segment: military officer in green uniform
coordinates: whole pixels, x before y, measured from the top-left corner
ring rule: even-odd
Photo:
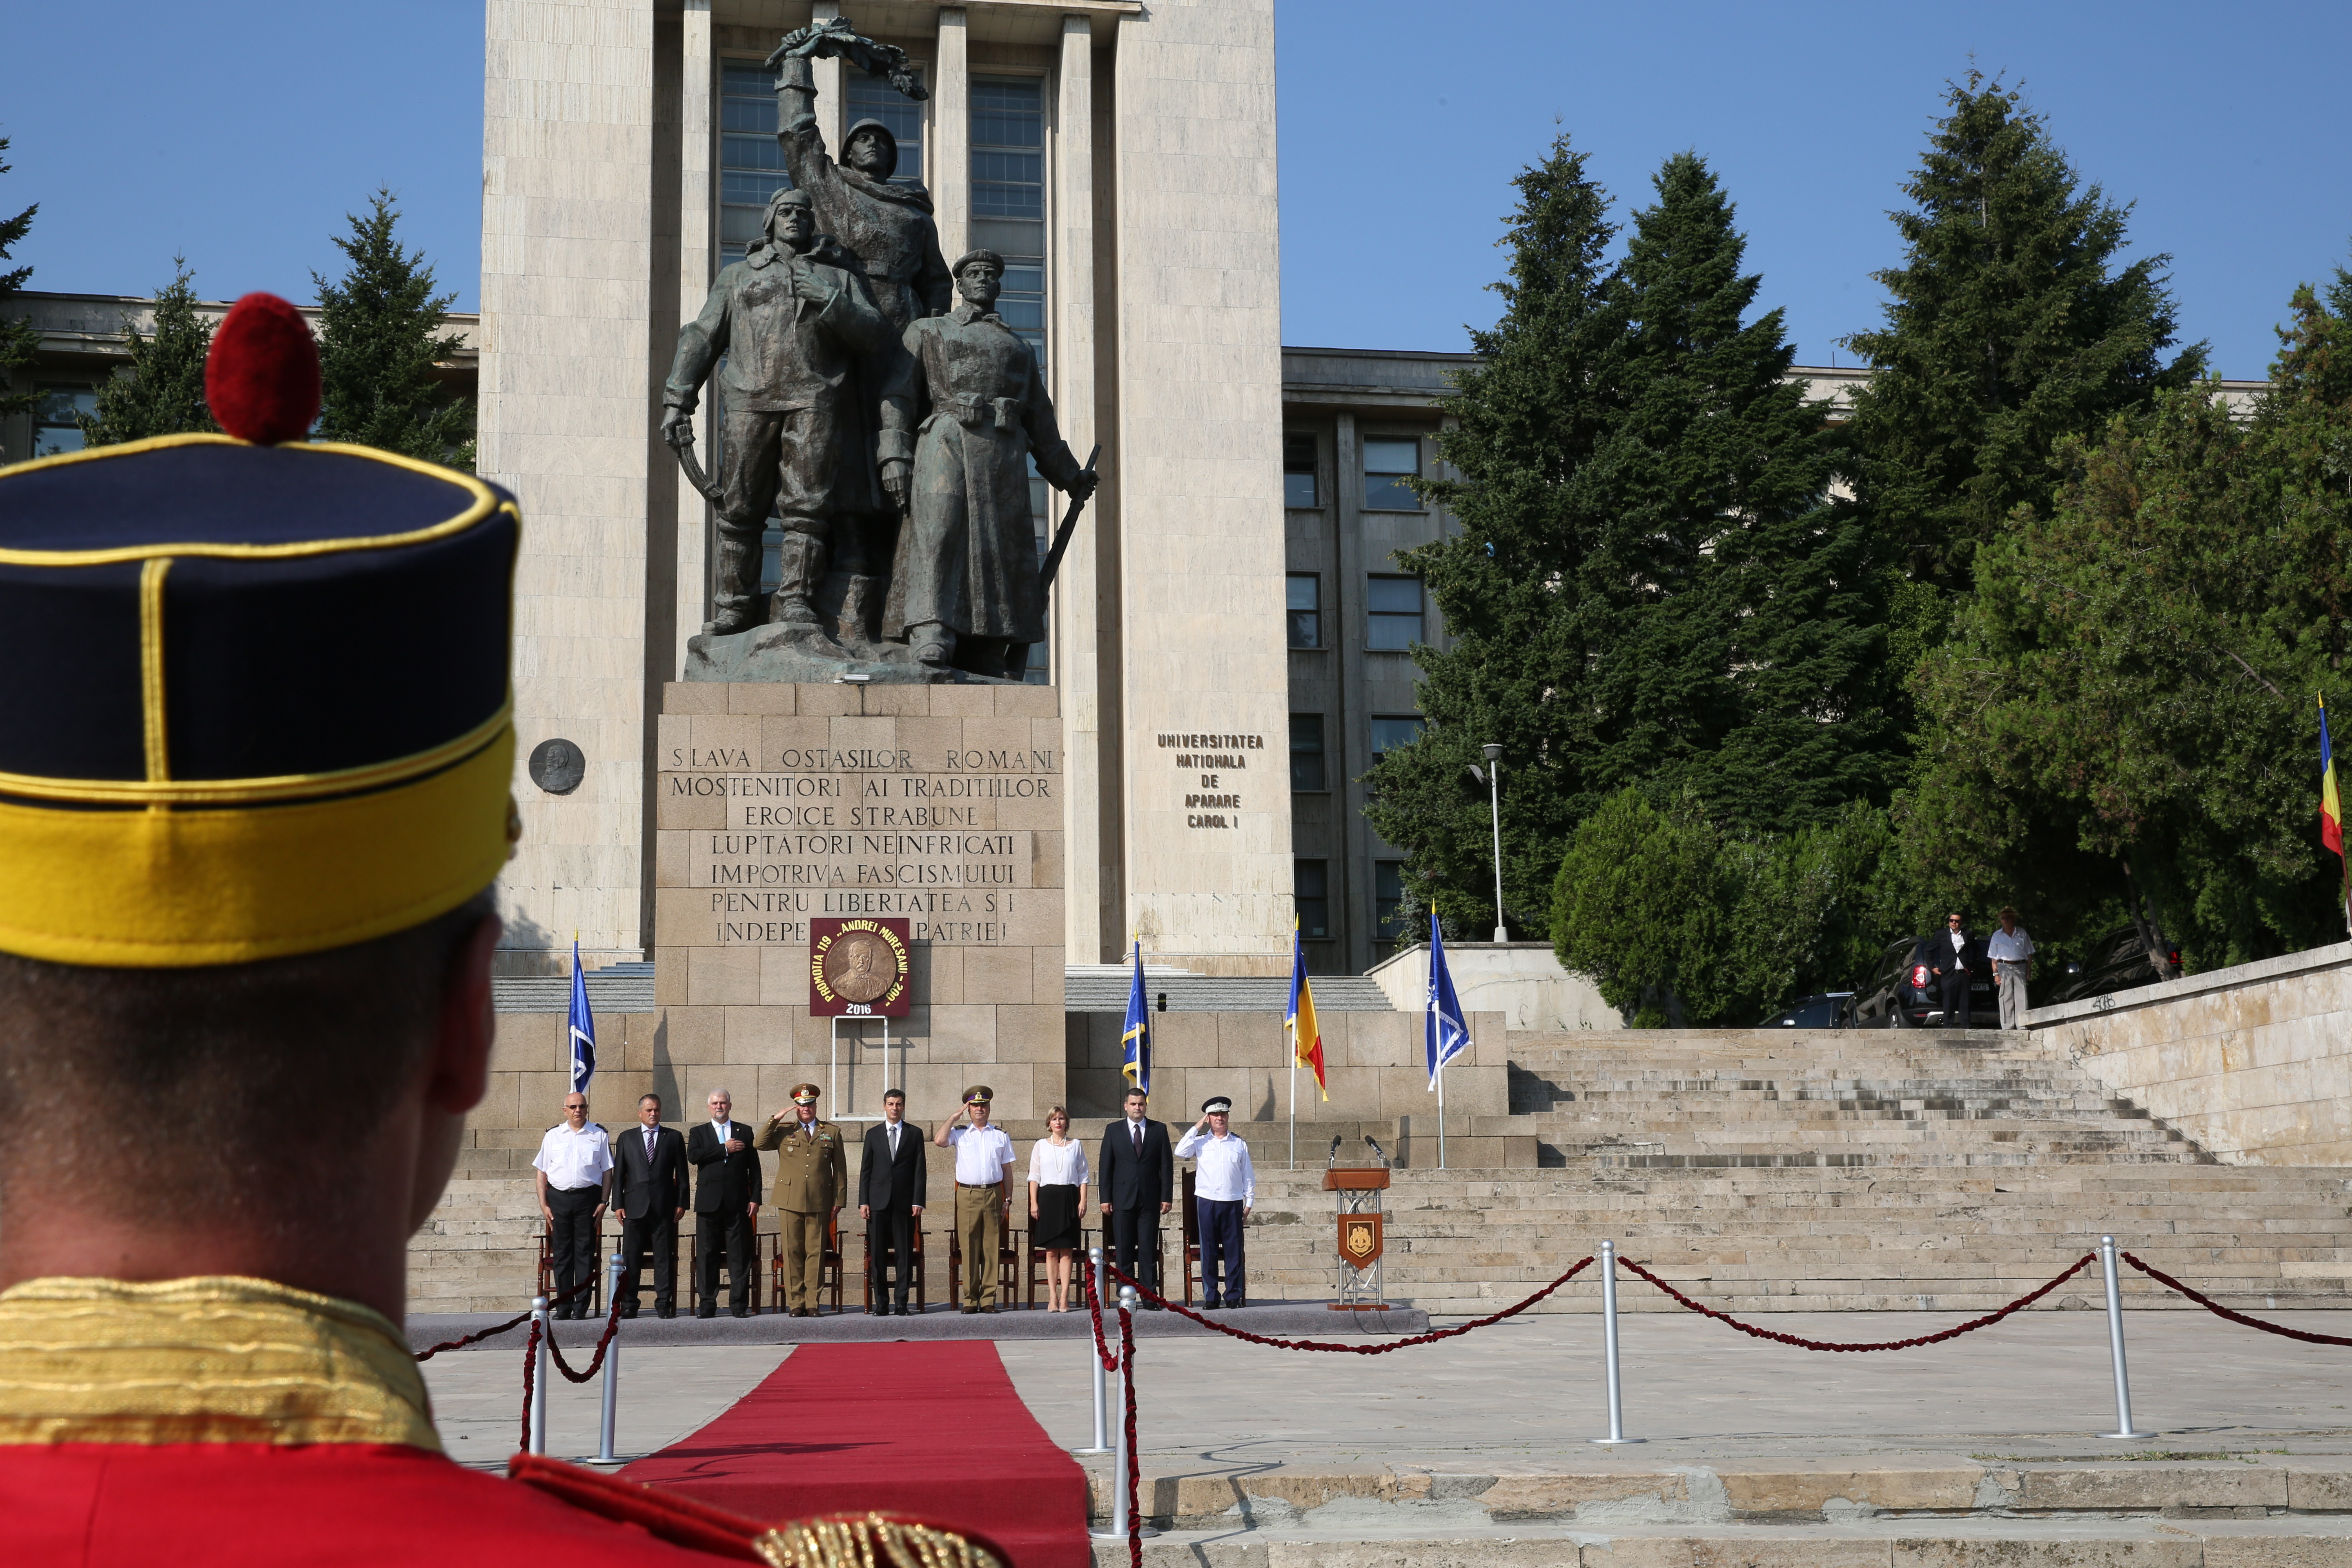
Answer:
[[[793,1110],[772,1115],[755,1142],[755,1148],[779,1154],[770,1201],[777,1208],[785,1264],[784,1302],[793,1317],[815,1317],[823,1256],[829,1227],[844,1200],[847,1185],[845,1143],[837,1125],[818,1118],[814,1108],[821,1094],[816,1085],[803,1082],[792,1089]]]

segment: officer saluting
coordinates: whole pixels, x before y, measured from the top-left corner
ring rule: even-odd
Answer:
[[[435,1209],[454,1166],[467,1113],[485,1094],[494,1031],[490,973],[500,928],[489,890],[515,840],[509,605],[520,518],[513,498],[473,476],[360,447],[302,442],[319,407],[319,364],[306,323],[286,301],[252,294],[229,313],[212,343],[206,394],[224,430],[98,448],[0,468],[0,1506],[12,1563],[290,1563],[487,1565],[572,1556],[669,1568],[722,1560],[670,1542],[762,1538],[763,1527],[550,1461],[516,1458],[517,1485],[449,1461],[403,1331],[407,1239]],[[162,1104],[192,1137],[127,1139],[100,1108],[135,1093]]]
[[[792,1089],[793,1111],[773,1113],[754,1142],[758,1150],[778,1152],[778,1164],[770,1199],[777,1209],[786,1265],[785,1295],[792,1317],[817,1316],[817,1294],[827,1228],[844,1200],[847,1186],[845,1144],[838,1126],[815,1116],[815,1106],[821,1092],[814,1083],[802,1083]]]

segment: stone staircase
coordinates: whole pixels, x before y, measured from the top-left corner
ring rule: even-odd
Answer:
[[[2110,1233],[2149,1262],[2243,1310],[2352,1306],[2352,1170],[2220,1165],[2174,1131],[2107,1097],[2074,1068],[2008,1038],[1782,1032],[1628,1032],[1602,1037],[1513,1038],[1515,1103],[1548,1100],[1549,1108],[1476,1121],[1535,1127],[1554,1170],[1397,1171],[1389,1194],[1385,1291],[1439,1315],[1488,1312],[1547,1282],[1607,1237],[1697,1298],[1735,1312],[1914,1309],[1964,1315],[1998,1307],[2043,1282]],[[1334,1280],[1332,1201],[1318,1171],[1262,1170],[1250,1260],[1259,1295],[1328,1296]],[[1598,1289],[1580,1280],[1537,1310],[1597,1311]],[[2044,1305],[2095,1305],[2101,1287],[2088,1272],[2047,1299]],[[2137,1307],[2188,1304],[2128,1271],[2124,1287]],[[1678,1310],[1647,1286],[1629,1281],[1623,1310]]]

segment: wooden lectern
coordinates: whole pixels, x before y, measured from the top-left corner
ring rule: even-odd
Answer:
[[[1388,1310],[1381,1290],[1381,1258],[1384,1251],[1384,1221],[1381,1194],[1391,1184],[1391,1170],[1382,1167],[1327,1168],[1324,1187],[1337,1195],[1338,1219],[1334,1246],[1339,1261],[1339,1300],[1329,1304],[1332,1310]]]

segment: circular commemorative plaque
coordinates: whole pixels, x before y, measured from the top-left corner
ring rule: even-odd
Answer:
[[[899,957],[892,943],[872,931],[851,930],[841,932],[825,952],[822,962],[825,984],[845,1002],[866,1005],[883,997],[900,978]]]

